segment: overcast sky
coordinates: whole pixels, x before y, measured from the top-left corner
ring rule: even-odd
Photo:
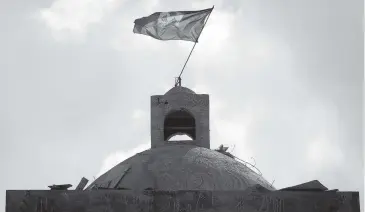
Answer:
[[[134,19],[159,11],[204,9],[216,5],[183,75],[183,84],[199,93],[210,93],[211,109],[211,147],[215,148],[222,144],[228,145],[235,155],[256,164],[268,181],[273,182],[277,189],[317,179],[330,189],[364,191],[362,128],[363,43],[362,22],[363,1],[357,0],[299,0],[295,1],[217,0],[36,0],[29,1],[11,0],[0,0],[0,169],[0,207],[4,208],[6,189],[48,189],[47,185],[69,183],[76,185],[83,176],[91,180],[127,157],[148,148],[150,144],[150,96],[164,93],[173,86],[174,77],[178,75],[193,44],[186,41],[161,41],[145,36],[132,33]]]

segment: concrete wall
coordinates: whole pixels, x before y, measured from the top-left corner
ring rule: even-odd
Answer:
[[[196,123],[196,140],[191,143],[201,147],[210,148],[210,140],[209,133],[210,135],[209,122],[209,95],[203,94],[197,94],[182,92],[179,93],[174,93],[163,95],[157,95],[151,96],[151,148],[158,147],[167,144],[164,140],[164,135],[163,131],[164,125],[164,120],[167,114],[175,110],[179,110],[182,108],[190,112],[194,116]]]
[[[256,189],[249,189],[244,191],[153,191],[113,190],[75,191],[7,191],[6,196],[6,212],[32,212],[36,211],[43,212],[49,211],[54,212],[74,211],[81,212],[143,212],[190,212],[194,211],[207,212],[235,212],[239,211],[246,212],[338,212],[360,212],[359,203],[359,192],[321,192],[279,191],[268,192],[268,191]]]

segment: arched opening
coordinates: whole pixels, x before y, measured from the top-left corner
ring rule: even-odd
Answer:
[[[191,138],[187,140],[195,140],[196,138],[196,129],[195,120],[193,116],[188,111],[184,110],[180,110],[178,111],[174,111],[170,113],[165,117],[164,124],[164,140],[167,141],[171,140],[173,137],[175,141],[175,136],[178,136],[185,135]]]

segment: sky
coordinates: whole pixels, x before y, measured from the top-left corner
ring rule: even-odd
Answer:
[[[133,34],[133,20],[160,11],[197,10],[215,7],[182,76],[182,84],[198,93],[210,94],[210,113],[211,147],[215,148],[222,144],[229,147],[228,151],[240,158],[256,164],[265,178],[278,189],[317,179],[330,189],[361,192],[361,204],[364,200],[363,117],[363,89],[364,71],[363,1],[322,0],[272,1],[237,0],[226,1],[222,0],[36,0],[29,1],[11,0],[2,0],[0,10],[0,171],[0,208],[5,208],[5,189],[48,189],[48,185],[69,183],[76,186],[82,177],[92,180],[121,161],[150,147],[150,96],[163,94],[172,87],[194,43],[185,41],[160,41],[146,36]]]

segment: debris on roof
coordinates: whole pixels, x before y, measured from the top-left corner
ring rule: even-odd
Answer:
[[[69,190],[67,189],[73,186],[70,184],[62,184],[60,185],[53,185],[47,186],[52,190]]]
[[[313,181],[308,182],[294,186],[281,189],[283,191],[326,191],[329,189],[326,187],[317,180],[313,180]]]
[[[218,149],[214,150],[221,153],[229,157],[234,158],[235,158],[231,153],[227,152],[228,149],[229,148],[222,145],[224,144],[220,145]]]
[[[83,177],[79,183],[75,190],[83,190],[89,181],[89,180],[84,177]]]

